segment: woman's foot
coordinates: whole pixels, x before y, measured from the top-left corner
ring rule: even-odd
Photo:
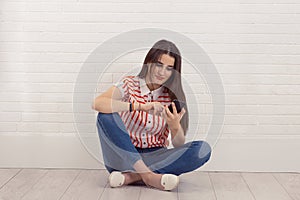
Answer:
[[[142,180],[146,185],[162,190],[172,190],[176,188],[179,182],[179,177],[175,175],[171,174],[158,174],[151,172],[139,174],[137,173],[127,172],[123,172],[125,173],[115,171],[110,174],[109,179],[109,183],[111,187],[120,187],[124,185],[128,185]]]
[[[161,184],[161,180],[162,174],[158,174],[151,172],[147,173],[146,173],[142,175],[142,178],[145,184],[152,187],[162,190],[164,190],[164,188]]]
[[[175,188],[176,188],[179,182],[179,177],[175,175],[169,174],[158,174],[151,172],[141,175],[143,180],[146,185],[162,190],[171,190]]]
[[[125,176],[125,180],[124,185],[128,185],[134,183],[138,181],[141,181],[142,180],[141,176],[137,173],[131,172],[123,172],[125,173],[121,173]]]
[[[125,177],[121,172],[117,171],[112,171],[114,172],[111,172],[108,179],[109,183],[110,186],[114,188],[116,187],[120,187],[124,185],[125,181]]]
[[[111,187],[120,187],[124,185],[128,185],[138,181],[142,180],[140,175],[136,173],[128,172],[123,172],[115,171],[111,173],[109,177],[109,183]]]

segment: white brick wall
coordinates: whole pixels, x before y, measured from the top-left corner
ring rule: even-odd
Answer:
[[[76,134],[72,106],[74,85],[80,68],[90,53],[103,42],[121,33],[135,29],[152,27],[172,30],[181,33],[197,42],[204,50],[215,65],[223,81],[226,97],[226,112],[222,138],[263,138],[269,140],[289,137],[293,140],[300,140],[300,19],[300,3],[296,0],[178,0],[166,1],[114,0],[110,1],[100,0],[56,0],[52,1],[38,0],[12,0],[0,2],[0,137],[5,135],[14,136],[36,135],[45,137],[50,135],[67,136]],[[211,100],[205,82],[198,77],[188,63],[184,62],[184,77],[193,88],[200,112],[200,133],[205,133],[209,126],[212,110]],[[99,91],[103,91],[131,68],[139,66],[143,60],[146,51],[138,51],[120,58],[113,63],[100,81],[102,84],[94,87]],[[198,115],[191,108],[191,125],[196,126]],[[94,120],[87,115],[87,125]],[[215,167],[213,163],[211,169],[222,169],[222,166]],[[3,162],[2,167],[11,165]],[[247,156],[247,150],[243,154]]]

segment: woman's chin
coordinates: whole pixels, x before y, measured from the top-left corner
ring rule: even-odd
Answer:
[[[155,84],[162,85],[165,81],[165,80],[156,79]]]
[[[157,81],[155,84],[160,86],[163,85],[164,82],[162,81]]]

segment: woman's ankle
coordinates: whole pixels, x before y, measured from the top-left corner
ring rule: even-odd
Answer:
[[[142,180],[143,180],[144,183],[148,183],[155,174],[154,172],[148,172],[144,173],[140,173],[139,175],[140,175]]]
[[[163,190],[164,188],[161,184],[161,180],[162,174],[158,174],[153,172],[149,173],[147,173],[142,176],[142,178],[145,184],[149,186],[154,187],[158,189]]]
[[[125,177],[125,183],[126,185],[134,183],[138,181],[141,181],[142,180],[141,176],[137,173],[131,172],[126,172],[128,173],[123,173],[123,174]]]

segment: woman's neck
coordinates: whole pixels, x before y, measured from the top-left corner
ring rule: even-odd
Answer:
[[[145,79],[147,87],[148,87],[150,91],[152,91],[157,89],[162,85],[155,84],[148,80],[147,77]]]

